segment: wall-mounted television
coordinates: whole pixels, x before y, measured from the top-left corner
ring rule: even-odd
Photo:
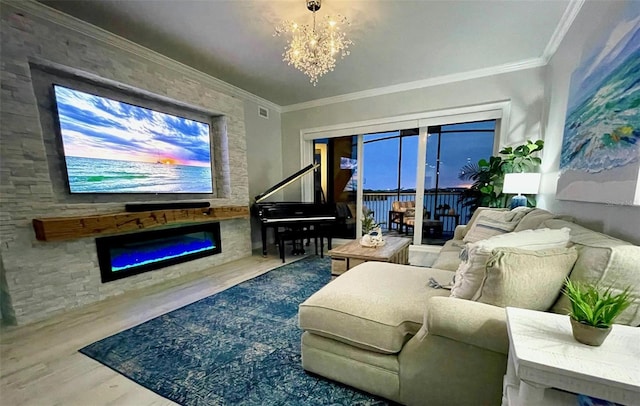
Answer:
[[[71,193],[213,193],[210,124],[165,113],[58,85],[53,85],[57,115],[64,152],[69,189]]]

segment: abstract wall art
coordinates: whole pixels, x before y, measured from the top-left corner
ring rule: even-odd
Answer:
[[[572,74],[560,162],[560,174],[556,195],[558,199],[625,205],[640,205],[640,2],[630,2],[630,5],[620,17],[619,21],[586,51],[579,65]]]

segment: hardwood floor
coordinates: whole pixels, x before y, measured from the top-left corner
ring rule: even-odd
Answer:
[[[91,343],[218,292],[281,265],[281,260],[275,255],[264,258],[255,254],[253,256],[154,286],[131,292],[71,311],[44,321],[21,327],[3,327],[0,331],[0,405],[136,405],[173,405],[176,404],[148,390],[97,362],[79,353],[79,349]],[[287,263],[302,257],[287,257]]]

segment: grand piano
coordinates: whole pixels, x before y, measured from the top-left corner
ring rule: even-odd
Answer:
[[[255,196],[255,201],[251,209],[253,215],[257,217],[261,224],[261,230],[262,248],[263,256],[267,255],[267,230],[269,227],[274,228],[276,235],[279,228],[289,228],[293,229],[312,228],[316,228],[331,225],[336,221],[336,210],[335,205],[324,203],[298,202],[263,202],[266,198],[302,177],[306,174],[312,173],[320,164],[311,164],[280,182],[261,194]]]

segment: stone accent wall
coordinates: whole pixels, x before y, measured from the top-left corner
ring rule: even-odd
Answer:
[[[251,254],[249,219],[221,221],[222,254],[216,255],[107,283],[101,284],[94,239],[89,238],[60,242],[37,242],[31,223],[33,218],[103,213],[123,211],[125,201],[105,198],[89,202],[65,197],[54,189],[45,142],[51,136],[42,125],[40,112],[50,106],[38,105],[30,64],[41,64],[64,67],[79,74],[122,87],[157,96],[165,101],[175,100],[176,104],[194,106],[203,111],[221,115],[212,128],[219,144],[214,156],[222,171],[216,179],[217,194],[206,199],[214,206],[247,205],[249,200],[243,101],[200,81],[200,75],[191,76],[169,59],[145,58],[143,53],[135,53],[19,10],[4,2],[1,8],[0,147],[0,284],[3,321],[22,324],[49,317],[54,314],[152,284],[246,256]],[[151,202],[174,200],[150,195],[146,201]]]

